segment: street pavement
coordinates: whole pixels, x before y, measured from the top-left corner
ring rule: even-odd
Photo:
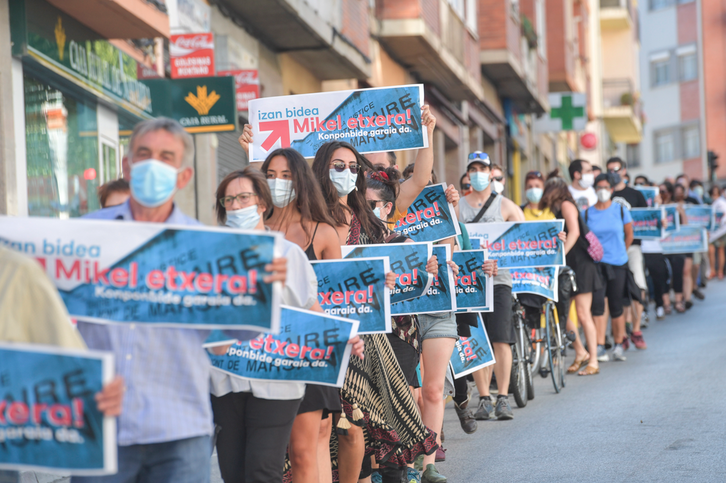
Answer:
[[[637,352],[632,346],[626,353],[627,361],[602,363],[600,375],[588,377],[567,376],[567,386],[556,395],[550,380],[535,376],[535,399],[519,410],[510,396],[515,418],[510,421],[481,421],[476,433],[467,436],[461,429],[451,403],[447,406],[445,417],[447,460],[436,465],[450,483],[555,481],[562,482],[645,482],[726,482],[726,288],[726,281],[709,283],[705,301],[694,300],[694,307],[685,314],[674,313],[662,321],[656,321],[651,307],[651,325],[643,333],[649,349]],[[22,483],[67,483],[69,479],[25,472]],[[215,455],[212,459],[212,483],[222,483]],[[569,350],[568,366],[574,354]]]

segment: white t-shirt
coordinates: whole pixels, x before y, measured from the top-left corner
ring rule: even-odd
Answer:
[[[317,300],[317,278],[313,268],[303,250],[296,244],[283,239],[281,257],[287,258],[287,279],[282,296],[282,304],[297,308],[310,309]],[[211,393],[218,397],[222,396],[231,392],[252,392],[255,397],[274,400],[290,400],[302,398],[305,392],[305,383],[250,380],[234,376],[212,368],[211,373]]]
[[[717,213],[719,212],[726,213],[726,199],[724,196],[720,196],[715,200],[713,201],[712,206],[712,210]],[[721,225],[726,224],[726,215],[722,220]]]
[[[579,210],[581,211],[590,207],[597,203],[597,195],[593,187],[590,187],[584,190],[577,190],[571,184],[568,188]]]

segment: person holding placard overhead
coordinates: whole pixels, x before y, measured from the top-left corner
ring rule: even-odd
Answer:
[[[161,328],[139,324],[95,324],[78,321],[78,328],[89,348],[113,352],[116,360],[116,369],[126,382],[122,413],[118,421],[118,473],[112,476],[74,477],[73,481],[83,482],[198,483],[210,480],[210,452],[213,430],[209,380],[211,364],[202,344],[210,334],[209,330]],[[192,138],[177,121],[165,118],[156,118],[136,124],[129,142],[129,151],[123,162],[130,166],[131,197],[125,203],[86,215],[87,219],[166,223],[197,226],[200,222],[183,214],[173,202],[174,193],[188,184],[193,174],[194,145]],[[286,282],[287,261],[279,257],[264,269],[272,273],[264,278],[266,282]],[[240,340],[248,340],[258,335],[257,331],[229,331],[229,335]]]
[[[512,300],[511,296],[512,282],[509,270],[499,270],[494,279],[493,312],[482,314],[487,333],[492,344],[497,363],[473,373],[480,395],[479,405],[475,415],[477,420],[486,420],[495,417],[501,420],[508,420],[514,418],[508,399],[508,392],[512,363],[512,354],[510,345],[515,343],[515,336],[512,318]],[[488,155],[480,151],[469,154],[467,170],[473,189],[472,193],[462,198],[459,203],[459,219],[464,223],[511,222],[525,221],[523,212],[514,202],[492,191],[490,180],[492,162]],[[492,404],[489,388],[493,371],[496,375],[498,394],[496,403]]]

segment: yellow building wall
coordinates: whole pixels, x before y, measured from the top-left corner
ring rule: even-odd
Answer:
[[[282,75],[282,82],[284,95],[296,94],[315,93],[322,91],[322,82],[309,71],[295,60],[289,54],[279,54],[279,62]]]

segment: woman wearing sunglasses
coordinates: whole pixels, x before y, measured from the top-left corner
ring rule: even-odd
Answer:
[[[216,441],[221,472],[225,482],[259,482],[282,481],[285,451],[293,424],[305,390],[305,384],[293,382],[251,381],[212,371],[212,403],[215,423],[221,428]],[[251,230],[265,230],[263,220],[274,204],[272,194],[264,177],[258,170],[248,167],[243,170],[231,173],[220,183],[216,195],[216,208],[218,221],[232,228]],[[317,299],[317,278],[304,252],[297,244],[284,240],[282,246],[282,256],[287,259],[287,279],[283,290],[282,303],[323,313]],[[354,354],[360,358],[363,353],[363,342],[357,337],[351,340]],[[224,353],[228,346],[214,349],[214,353]],[[317,438],[317,427],[311,438]]]

